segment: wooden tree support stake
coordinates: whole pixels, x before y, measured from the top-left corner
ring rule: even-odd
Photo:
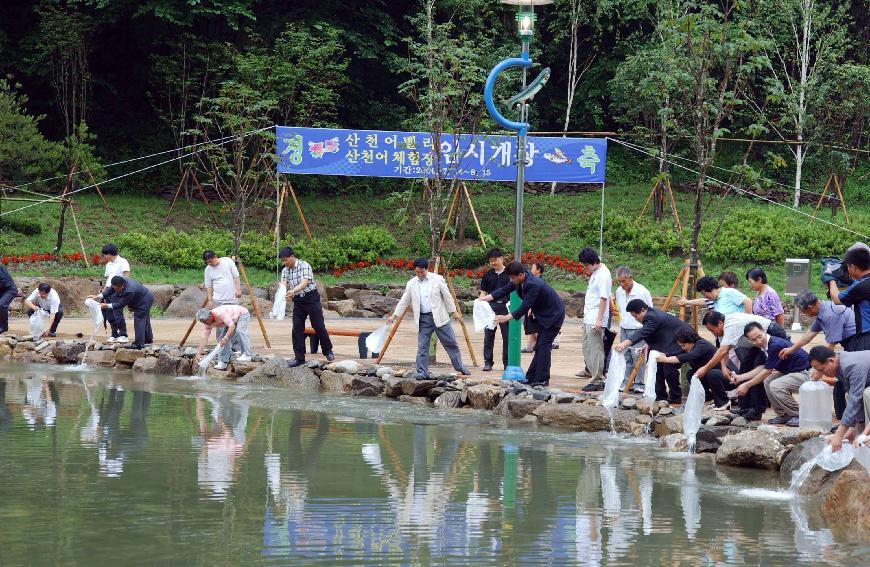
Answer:
[[[307,236],[312,243],[314,242],[313,236],[303,212],[301,205],[293,188],[291,184],[288,181],[287,186],[289,188],[290,194],[293,200]]]
[[[285,200],[287,191],[285,186],[281,186],[278,197],[278,200],[275,217],[274,242],[276,244],[280,242],[280,231],[281,215]]]
[[[168,221],[171,215],[181,190],[185,183],[189,174],[189,169],[185,169],[182,175],[182,177],[177,187],[176,191],[172,200],[170,208],[164,220],[164,223]]]
[[[645,359],[645,355],[639,355],[636,360],[631,372],[626,382],[623,392],[625,393],[629,392]],[[623,354],[614,352],[612,356],[617,356]]]
[[[394,336],[402,322],[404,318],[410,310],[410,306],[400,315],[394,324],[388,335],[382,348],[374,364],[380,364]]]
[[[244,281],[251,300],[254,313],[257,319],[267,348],[271,349],[271,345],[262,319],[259,310],[255,296],[254,296],[252,287],[247,276],[245,268],[241,260],[238,260],[238,267]]]
[[[453,213],[459,197],[460,188],[458,185],[455,189],[447,217],[444,224],[441,234],[441,239],[439,245],[439,251],[443,247],[446,237],[448,228],[452,219]],[[436,258],[436,270],[437,268],[437,260]]]
[[[841,189],[838,176],[834,173],[831,173],[820,196],[811,216],[810,224],[812,224],[815,218],[815,216],[827,193],[831,190],[832,196],[835,189],[839,199],[840,207],[842,208],[847,226],[850,226],[847,208]],[[833,184],[834,190],[830,189]]]
[[[93,186],[100,198],[103,204],[104,208],[107,213],[111,212],[109,208],[106,200],[101,190],[100,189],[98,184],[92,173],[88,169],[87,173]]]
[[[90,267],[90,263],[81,235],[77,221],[74,204],[70,201],[69,206],[71,212],[74,225],[83,255],[84,260],[87,267]]]
[[[192,331],[197,323],[196,315],[195,313],[193,319],[188,328],[185,334],[179,344],[179,347],[183,347],[190,335]],[[208,304],[208,298],[206,297],[202,304],[200,308],[205,308]]]
[[[460,316],[459,320],[468,349],[472,360],[473,366],[478,367],[478,362],[473,349],[469,334],[462,316],[461,306],[458,299],[445,261],[443,268],[444,268],[444,276],[449,290],[454,301],[455,307]]]
[[[462,181],[462,189],[463,189],[468,202],[469,207],[478,232],[479,237],[482,245],[485,249],[487,247],[484,236],[479,223],[470,194],[465,183]]]

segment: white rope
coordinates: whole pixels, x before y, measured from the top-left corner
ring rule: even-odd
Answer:
[[[863,234],[852,229],[820,218],[814,217],[809,214],[750,191],[725,182],[708,175],[705,178],[740,192],[757,198],[790,211],[818,221],[838,229],[851,233],[864,239],[870,239],[867,235]],[[614,138],[607,137],[606,139],[617,143],[641,153],[645,154],[656,159],[663,159],[658,156],[630,143]],[[697,171],[667,159],[662,160],[682,169],[700,176],[700,172]]]
[[[197,154],[200,150],[195,151],[155,164],[150,165],[131,172],[120,175],[102,182],[102,184],[106,184],[173,162]],[[271,126],[237,135],[218,143],[208,142],[219,147],[232,141],[252,135],[271,128]],[[0,213],[0,217],[49,202],[58,200],[60,197],[53,197],[48,199],[20,207],[16,209]],[[83,191],[91,189],[99,185],[95,183],[70,192],[65,194],[67,198],[72,195]]]
[[[158,156],[181,151],[197,147],[203,145],[212,144],[238,138],[235,136],[228,136],[214,140],[176,147],[172,149],[132,158],[108,164],[102,166],[103,170],[113,167]],[[12,189],[19,190],[30,185],[39,184],[68,177],[68,173],[40,180],[26,182],[19,185],[12,185],[11,183],[20,183],[11,181],[8,187]],[[80,170],[72,174],[72,177],[91,172],[90,170]],[[180,156],[175,159],[182,159],[192,154],[185,156]]]

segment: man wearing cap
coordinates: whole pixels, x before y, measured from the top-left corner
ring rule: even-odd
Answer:
[[[204,308],[199,309],[196,314],[196,319],[204,325],[201,339],[197,351],[195,359],[198,363],[213,329],[217,329],[217,336],[221,349],[218,363],[214,366],[218,370],[224,370],[232,357],[232,344],[238,344],[242,353],[237,358],[238,362],[251,361],[251,350],[248,332],[248,326],[250,315],[247,309],[239,305],[227,304],[210,309]]]
[[[311,324],[327,361],[334,361],[333,347],[325,325],[320,295],[316,287],[312,268],[308,263],[296,257],[292,247],[284,247],[279,252],[279,258],[284,266],[281,277],[287,288],[286,300],[293,300],[292,327],[292,342],[295,359],[287,365],[293,367],[302,365],[305,360],[305,321],[310,318]]]

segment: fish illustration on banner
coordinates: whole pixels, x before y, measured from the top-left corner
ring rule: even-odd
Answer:
[[[411,132],[289,127],[278,126],[276,130],[278,172],[295,174],[388,177],[414,179],[440,177],[447,179],[490,181],[514,181],[516,177],[517,138],[509,135]],[[605,183],[607,139],[529,136],[526,140],[526,178],[527,182]]]

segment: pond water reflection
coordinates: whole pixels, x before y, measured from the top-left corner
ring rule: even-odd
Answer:
[[[473,410],[450,414],[383,400],[298,395],[282,390],[106,372],[75,373],[46,367],[5,367],[0,384],[0,565],[278,564],[313,565],[763,565],[864,564],[869,543],[836,539],[810,507],[782,497],[776,477],[766,472],[718,468],[709,458],[669,454],[650,443],[599,435],[501,428],[496,419]]]

